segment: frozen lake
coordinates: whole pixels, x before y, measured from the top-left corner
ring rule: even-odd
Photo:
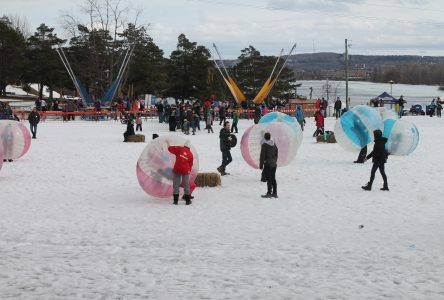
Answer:
[[[400,84],[392,84],[392,93],[394,97],[399,98],[402,94],[407,102],[406,108],[414,104],[428,104],[435,98],[439,96],[443,99],[444,91],[438,90],[439,86],[416,85]],[[384,91],[390,94],[391,90],[391,87],[389,83],[377,83],[357,81],[349,81],[349,96],[351,100],[351,105],[364,104],[369,100],[383,93]],[[302,83],[302,86],[297,89],[298,94],[309,97],[310,93],[310,87],[313,88],[312,98],[314,99],[318,97],[327,97],[326,81],[297,81],[297,83]],[[329,81],[329,98],[331,102],[338,95],[344,102],[345,98],[345,81]]]

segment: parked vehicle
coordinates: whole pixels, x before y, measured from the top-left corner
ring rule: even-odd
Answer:
[[[414,104],[416,105],[412,105],[409,111],[412,115],[425,115],[425,113],[420,104]]]

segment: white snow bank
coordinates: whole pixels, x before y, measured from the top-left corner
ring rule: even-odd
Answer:
[[[48,97],[50,96],[50,92],[48,87],[46,86],[44,86],[43,89],[43,95],[44,97]],[[39,84],[30,84],[31,88],[36,89],[34,90],[39,91]],[[58,92],[54,91],[53,92],[53,98],[60,98],[61,96]]]
[[[31,95],[23,90],[21,86],[7,85],[6,88],[6,93],[10,93],[14,95],[26,96]]]

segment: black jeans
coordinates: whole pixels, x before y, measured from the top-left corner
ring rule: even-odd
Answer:
[[[373,165],[371,171],[370,181],[369,182],[371,186],[373,183],[377,169],[379,169],[384,182],[384,186],[387,186],[387,177],[385,173],[385,163],[373,163]]]
[[[314,132],[313,137],[317,137],[319,135],[323,135],[324,133],[324,131],[322,127],[317,127],[316,131]]]
[[[336,119],[340,118],[341,114],[341,110],[339,109],[335,109],[335,113]]]
[[[136,124],[136,131],[140,130],[141,132],[142,130],[142,124]]]
[[[277,167],[272,167],[264,166],[264,171],[267,182],[267,194],[277,194],[277,184],[275,176]]]
[[[231,155],[230,150],[226,150],[222,151],[222,167],[224,168],[229,164],[230,164],[232,160],[232,156]]]
[[[37,124],[30,124],[30,130],[32,134],[32,137],[35,138],[36,138],[37,128]]]

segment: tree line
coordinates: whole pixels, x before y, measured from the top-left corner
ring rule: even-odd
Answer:
[[[98,7],[99,0],[86,0],[88,5],[85,11],[90,13],[91,24],[80,23],[73,17],[67,17],[66,29],[71,33],[69,39],[63,39],[58,36],[54,29],[43,23],[29,36],[7,16],[0,18],[0,93],[6,96],[6,85],[14,83],[24,85],[37,82],[40,87],[38,94],[43,97],[43,86],[48,86],[51,99],[54,91],[67,95],[75,93],[75,87],[56,51],[56,47],[62,47],[76,76],[83,84],[91,95],[101,98],[104,94],[119,71],[126,52],[129,47],[134,47],[128,67],[124,75],[118,97],[125,98],[129,95],[134,96],[148,94],[179,99],[204,99],[213,95],[221,99],[232,99],[230,92],[211,59],[210,49],[189,40],[184,33],[178,36],[176,49],[167,57],[162,49],[156,44],[148,33],[149,25],[137,25],[137,22],[125,22],[118,18],[120,12],[118,8],[104,10],[105,6],[114,3],[107,0],[103,0],[103,6]],[[277,58],[263,55],[252,46],[242,50],[236,64],[230,66],[228,71],[245,93],[248,99],[252,99],[267,79]],[[281,98],[293,97],[295,77],[293,71],[285,67],[270,96]]]
[[[395,68],[381,68],[377,67],[373,69],[371,81],[376,82],[382,82],[386,83],[392,80],[397,83],[409,84],[413,84],[436,85],[444,86],[444,66],[439,64],[409,64],[407,65],[399,66]]]

